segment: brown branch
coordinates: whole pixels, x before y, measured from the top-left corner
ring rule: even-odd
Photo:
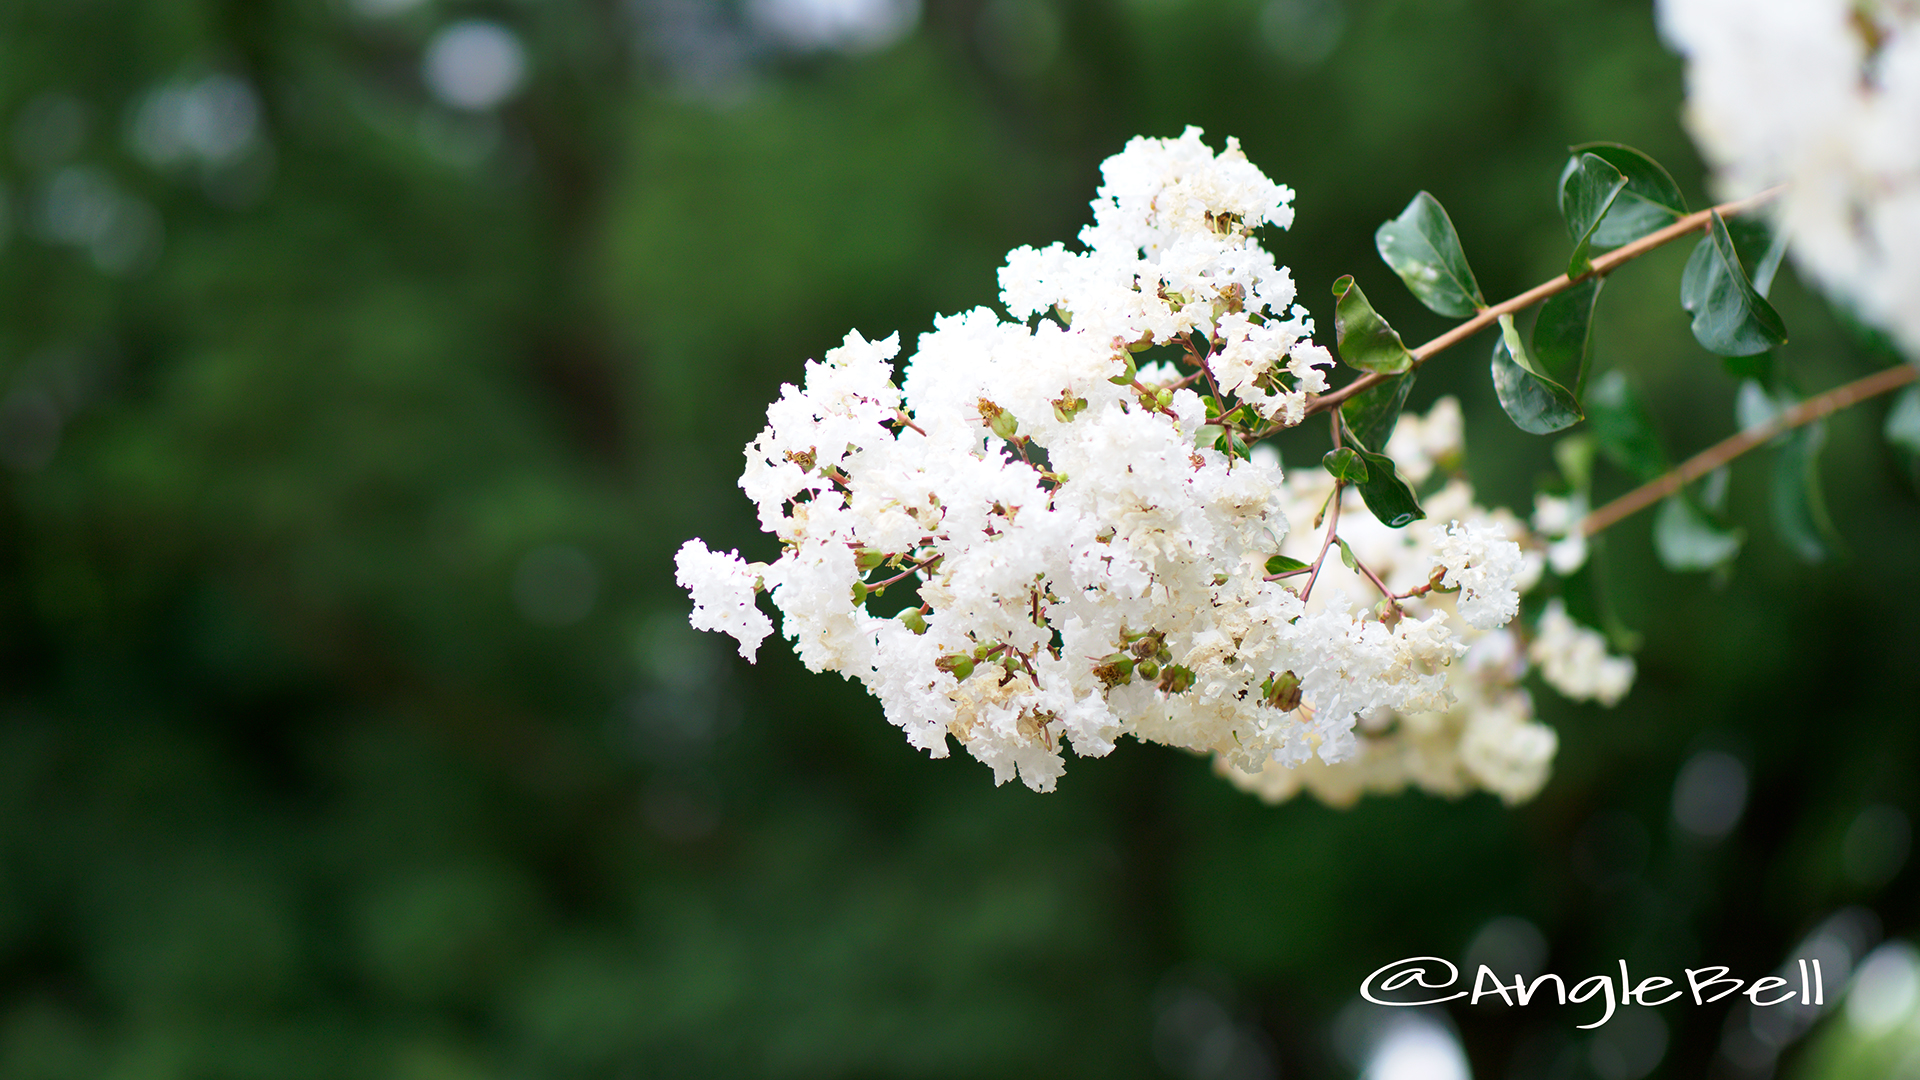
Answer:
[[[1668,473],[1605,504],[1587,516],[1581,526],[1582,535],[1591,536],[1681,490],[1685,486],[1777,436],[1859,402],[1914,382],[1920,371],[1910,364],[1900,364],[1810,398],[1764,423],[1738,433],[1692,457]]]
[[[1386,600],[1396,611],[1400,610],[1399,597],[1395,595],[1375,573],[1356,557],[1354,561],[1355,568],[1374,585]]]
[[[1593,259],[1591,270],[1573,279],[1563,274],[1499,304],[1480,310],[1475,316],[1411,351],[1416,369],[1434,355],[1469,338],[1496,322],[1501,316],[1513,314],[1593,277],[1602,277],[1632,259],[1689,234],[1704,230],[1715,212],[1726,218],[1766,204],[1786,189],[1783,184],[1743,199],[1722,204],[1681,218],[1673,224]],[[1330,408],[1392,376],[1369,372],[1341,388],[1309,400],[1304,414],[1310,415]]]

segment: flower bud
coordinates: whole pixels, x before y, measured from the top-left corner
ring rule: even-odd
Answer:
[[[1168,693],[1180,693],[1190,688],[1195,680],[1195,673],[1190,669],[1180,665],[1167,665],[1162,671],[1158,686],[1161,691]]]
[[[1109,687],[1131,683],[1134,667],[1134,660],[1125,652],[1116,652],[1106,657],[1093,668],[1093,674],[1104,684]]]
[[[900,622],[916,635],[924,635],[928,629],[928,625],[922,612],[917,608],[905,608],[897,616]]]
[[[1301,704],[1302,698],[1299,677],[1290,670],[1268,679],[1266,690],[1266,702],[1271,706],[1284,712],[1293,710]]]
[[[951,654],[937,658],[935,665],[938,670],[950,673],[959,681],[965,681],[972,673],[974,669],[974,661],[969,657],[962,654]]]
[[[1150,659],[1138,662],[1136,669],[1142,679],[1148,681],[1154,681],[1158,679],[1160,672],[1159,664]]]

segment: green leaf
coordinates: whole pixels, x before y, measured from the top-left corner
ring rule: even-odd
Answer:
[[[1838,549],[1837,537],[1826,508],[1818,473],[1818,456],[1825,440],[1824,422],[1813,422],[1792,431],[1785,437],[1775,460],[1772,490],[1773,519],[1783,541],[1795,554],[1808,563],[1819,563],[1833,557]]]
[[[1413,357],[1396,332],[1372,308],[1351,275],[1345,275],[1334,283],[1333,294],[1338,298],[1335,311],[1336,345],[1342,360],[1351,366],[1367,371],[1383,374],[1398,374],[1413,367]]]
[[[1764,297],[1768,295],[1771,284],[1786,249],[1785,234],[1773,231],[1761,220],[1754,217],[1737,216],[1724,222],[1735,252],[1742,267],[1750,267],[1749,279],[1756,292]]]
[[[1739,239],[1735,235],[1735,246],[1744,261],[1750,261],[1754,268],[1750,276],[1751,283],[1758,294],[1765,299],[1769,294],[1771,285],[1786,251],[1786,235],[1784,231],[1771,236],[1763,254],[1751,259],[1739,246]],[[1750,230],[1756,230],[1764,236],[1769,232],[1764,225],[1751,219],[1739,219]]]
[[[1889,412],[1883,429],[1885,437],[1892,444],[1913,454],[1920,454],[1920,386],[1909,386],[1896,400]]]
[[[1756,380],[1769,386],[1777,379],[1773,352],[1771,350],[1742,357],[1722,357],[1722,365],[1729,375],[1737,379],[1746,380]]]
[[[1591,243],[1599,247],[1615,247],[1632,241],[1671,224],[1686,213],[1685,201],[1670,174],[1650,157],[1630,147],[1613,143],[1591,143],[1571,148],[1572,155],[1562,176],[1563,199],[1568,174],[1577,169],[1583,153],[1599,157],[1620,171],[1626,179],[1626,185],[1593,233]]]
[[[1627,184],[1627,179],[1620,169],[1593,153],[1581,153],[1562,175],[1560,206],[1575,245],[1567,271],[1568,277],[1577,277],[1592,268],[1589,253],[1594,232]]]
[[[1266,561],[1265,567],[1267,575],[1272,575],[1309,570],[1309,564],[1287,556],[1277,554],[1272,556]]]
[[[1653,532],[1656,551],[1663,565],[1670,570],[1682,572],[1711,570],[1722,566],[1734,559],[1744,542],[1744,533],[1722,526],[1683,493],[1666,498],[1655,518]]]
[[[1392,528],[1401,528],[1425,516],[1411,487],[1399,476],[1392,460],[1385,455],[1364,450],[1357,450],[1358,455],[1366,463],[1369,479],[1357,485],[1368,509],[1384,524]]]
[[[1553,448],[1553,456],[1563,478],[1572,491],[1585,492],[1590,490],[1592,481],[1592,468],[1597,449],[1595,437],[1590,433],[1581,433],[1568,436],[1556,441]]]
[[[1342,562],[1349,570],[1357,570],[1357,562],[1345,538],[1336,537],[1336,542],[1339,548]]]
[[[1787,409],[1791,408],[1795,403],[1791,398],[1775,399],[1759,381],[1750,379],[1742,382],[1738,388],[1735,402],[1736,422],[1743,432],[1772,423]]]
[[[1492,361],[1492,381],[1500,403],[1512,421],[1524,431],[1538,435],[1560,431],[1580,421],[1583,416],[1579,403],[1571,392],[1554,380],[1540,373],[1528,356],[1510,316],[1503,315],[1500,320],[1502,334],[1495,342]]]
[[[1730,466],[1722,465],[1707,475],[1703,480],[1701,486],[1700,501],[1702,506],[1714,515],[1724,515],[1727,505],[1727,499],[1730,488]]]
[[[1667,459],[1648,415],[1633,392],[1623,372],[1616,369],[1597,380],[1587,395],[1586,404],[1591,428],[1603,454],[1618,467],[1644,483],[1667,472]]]
[[[1716,213],[1712,214],[1709,233],[1695,249],[1683,273],[1681,292],[1682,307],[1694,315],[1692,327],[1696,339],[1709,351],[1725,356],[1745,356],[1761,353],[1788,340],[1781,317],[1748,279],[1725,221]]]
[[[1322,459],[1323,468],[1338,481],[1356,484],[1364,483],[1368,478],[1368,468],[1357,451],[1350,447],[1343,447],[1330,451]]]
[[[1595,277],[1572,287],[1548,299],[1542,307],[1531,335],[1533,359],[1539,370],[1562,386],[1571,389],[1577,405],[1582,393],[1591,358],[1593,314],[1603,279]]]
[[[1371,449],[1384,449],[1396,425],[1414,381],[1415,372],[1409,371],[1373,385],[1366,390],[1347,399],[1340,407],[1341,420],[1348,433],[1363,447]]]
[[[1590,557],[1572,574],[1562,579],[1561,592],[1569,615],[1577,622],[1602,630],[1615,650],[1622,652],[1636,652],[1641,644],[1642,635],[1626,626],[1612,608],[1602,581],[1603,564],[1605,560],[1605,536],[1590,537]]]
[[[1470,317],[1486,304],[1465,257],[1457,233],[1444,209],[1429,193],[1422,191],[1410,202],[1400,216],[1381,225],[1375,234],[1376,246],[1382,258],[1425,306],[1441,315],[1458,318]]]

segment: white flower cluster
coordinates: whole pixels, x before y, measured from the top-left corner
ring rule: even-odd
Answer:
[[[1399,601],[1406,620],[1434,617],[1453,607],[1471,627],[1457,638],[1465,657],[1447,668],[1446,695],[1404,707],[1369,710],[1358,719],[1356,754],[1341,763],[1309,762],[1294,770],[1271,765],[1248,771],[1224,756],[1216,756],[1215,769],[1239,787],[1274,803],[1306,790],[1330,805],[1347,806],[1366,793],[1393,793],[1409,786],[1447,797],[1485,789],[1510,805],[1529,800],[1545,785],[1557,746],[1556,732],[1536,720],[1532,696],[1519,685],[1535,662],[1547,683],[1571,698],[1614,704],[1633,678],[1632,661],[1608,656],[1601,636],[1572,622],[1557,599],[1550,601],[1529,645],[1525,628],[1501,629],[1522,594],[1541,581],[1545,541],[1530,535],[1508,511],[1477,506],[1471,486],[1456,474],[1424,502],[1430,518],[1401,530],[1386,529],[1368,514],[1352,491],[1345,496],[1339,530],[1355,556],[1354,569],[1329,561],[1307,607],[1316,608],[1329,585],[1337,595],[1379,593],[1361,571],[1371,571],[1396,596],[1419,590],[1437,565],[1446,569],[1434,589]],[[1460,412],[1453,398],[1440,398],[1425,417],[1406,413],[1387,446],[1410,479],[1424,482],[1437,463],[1448,472],[1463,458]],[[1296,473],[1285,484],[1283,510],[1296,519],[1310,517],[1327,498],[1332,482],[1324,475]],[[1306,560],[1313,537],[1289,540],[1288,553]],[[1505,534],[1523,537],[1527,547],[1487,539]],[[1495,612],[1477,624],[1468,612]]]
[[[1370,588],[1322,586],[1302,602],[1300,577],[1269,580],[1265,564],[1288,536],[1278,464],[1223,454],[1196,382],[1217,384],[1227,411],[1244,405],[1285,424],[1326,384],[1288,273],[1252,239],[1261,223],[1286,226],[1291,193],[1264,178],[1231,141],[1217,157],[1193,129],[1175,140],[1136,139],[1105,165],[1086,251],[1015,251],[1000,277],[1010,322],[986,308],[935,320],[896,385],[897,336],[871,343],[852,333],[823,362],[808,362],[804,388],[787,387],[749,448],[742,484],[783,553],[767,566],[712,553],[696,540],[681,551],[680,579],[695,592],[694,624],[734,634],[749,656],[765,632],[741,600],[757,580],[783,614],[783,631],[809,669],[857,677],[882,702],[888,719],[934,757],[947,754],[950,736],[995,772],[1048,791],[1063,771],[1063,743],[1086,757],[1106,754],[1122,735],[1200,751],[1255,769],[1352,756],[1357,717],[1383,711],[1426,713],[1451,707],[1447,671],[1465,647],[1450,626],[1448,605],[1384,619],[1365,599]],[[1458,576],[1475,606],[1471,618],[1489,625],[1511,611],[1520,553],[1465,510],[1461,530],[1426,525],[1399,535],[1358,510],[1340,520],[1354,530],[1417,538],[1406,562],[1381,563],[1416,586],[1437,576]],[[1136,371],[1135,350],[1168,345],[1197,369],[1182,377],[1173,363]]]
[[[1611,707],[1628,691],[1636,673],[1632,659],[1607,655],[1605,636],[1576,622],[1567,614],[1561,601],[1556,599],[1549,602],[1539,621],[1537,635],[1529,648],[1529,657],[1540,666],[1543,678],[1564,695],[1575,700],[1594,700]]]
[[[1589,552],[1588,540],[1582,528],[1589,510],[1585,493],[1576,493],[1565,497],[1542,493],[1535,496],[1534,528],[1539,535],[1549,540],[1546,551],[1548,565],[1557,575],[1570,576],[1586,563]]]
[[[1730,198],[1783,182],[1791,185],[1780,203],[1797,261],[1830,292],[1894,334],[1911,356],[1920,353],[1920,175],[1920,4],[1910,0],[1661,0],[1662,32],[1688,58],[1688,126]]]
[[[1103,185],[1093,205],[1095,222],[1081,231],[1085,252],[1073,254],[1058,242],[1041,251],[1026,246],[1011,252],[999,276],[1007,309],[1018,319],[1055,309],[1085,340],[1104,344],[1167,343],[1185,334],[1201,334],[1213,342],[1209,370],[1220,392],[1238,397],[1286,427],[1299,423],[1308,393],[1328,389],[1323,368],[1333,361],[1325,348],[1311,344],[1312,322],[1294,302],[1295,288],[1290,273],[1250,237],[1252,229],[1268,223],[1286,229],[1293,221],[1292,191],[1269,180],[1245,158],[1233,138],[1218,157],[1200,140],[1201,130],[1191,127],[1177,140],[1136,139],[1102,166]]]

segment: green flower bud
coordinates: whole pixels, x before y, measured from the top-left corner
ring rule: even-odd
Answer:
[[[924,635],[928,630],[928,625],[923,613],[917,608],[905,608],[897,616],[900,622],[916,635]]]
[[[1093,668],[1093,674],[1104,684],[1109,687],[1131,683],[1134,667],[1133,658],[1125,652],[1116,652],[1106,657]]]
[[[1169,665],[1163,668],[1157,688],[1166,693],[1180,693],[1188,689],[1194,684],[1195,674],[1192,670],[1180,665]]]
[[[960,654],[951,654],[937,658],[935,667],[939,670],[951,673],[957,680],[964,681],[971,675],[974,669],[974,662],[970,657]]]
[[[1293,710],[1301,704],[1302,697],[1299,677],[1290,670],[1268,679],[1265,687],[1267,704],[1284,712]]]

